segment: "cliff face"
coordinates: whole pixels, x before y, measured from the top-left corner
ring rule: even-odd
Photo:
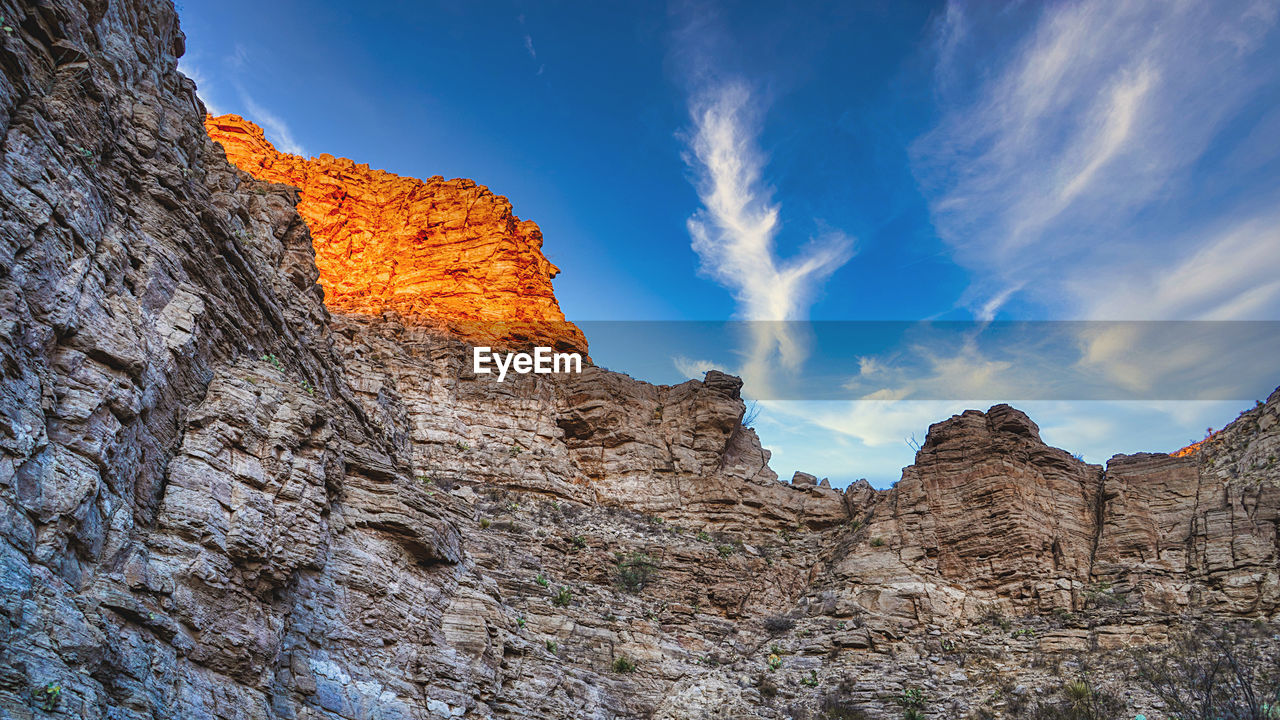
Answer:
[[[329,176],[284,158],[300,191],[237,171],[207,134],[192,84],[175,70],[183,41],[171,6],[153,1],[0,3],[7,32],[0,61],[0,528],[0,717],[173,718],[809,717],[831,695],[856,703],[873,719],[903,716],[894,699],[906,688],[926,688],[936,717],[1015,717],[1009,689],[1061,687],[1064,654],[1156,641],[1190,614],[1276,621],[1280,391],[1186,458],[1138,455],[1091,467],[1043,444],[1028,417],[1005,405],[939,422],[894,490],[780,484],[754,432],[744,426],[739,380],[719,373],[673,387],[656,387],[595,367],[569,378],[525,375],[498,384],[470,372],[466,344],[405,307],[324,305],[323,241],[305,211],[307,187]],[[510,219],[505,203],[476,190],[474,202]],[[1125,691],[1129,709],[1156,717],[1148,698]],[[366,297],[397,295],[370,282]],[[518,228],[492,242],[518,244]],[[360,202],[376,216],[376,192]]]
[[[261,180],[299,188],[298,211],[310,228],[326,304],[336,312],[378,315],[391,310],[410,320],[435,326],[476,342],[504,345],[542,344],[586,352],[587,342],[578,327],[566,322],[555,298],[551,281],[560,271],[542,255],[542,234],[535,222],[517,219],[508,200],[469,180],[432,177],[425,182],[388,173],[326,154],[309,159],[276,151],[257,126],[236,115],[206,116],[205,127],[233,165]]]

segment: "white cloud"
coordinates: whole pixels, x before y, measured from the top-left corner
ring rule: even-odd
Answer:
[[[813,242],[796,257],[785,261],[777,256],[775,243],[779,230],[779,207],[771,200],[771,191],[761,182],[765,159],[756,146],[756,112],[749,91],[741,84],[725,84],[704,93],[693,101],[691,112],[695,132],[690,143],[693,164],[699,176],[698,191],[704,206],[687,222],[695,250],[701,258],[705,272],[734,292],[743,318],[753,320],[801,320],[820,283],[852,256],[852,239],[834,231]]]
[[[674,356],[672,361],[678,372],[687,378],[701,380],[707,371],[719,368],[722,366],[710,360],[689,358],[684,356]]]
[[[212,80],[203,72],[202,66],[190,57],[183,57],[179,63],[179,70],[196,84],[197,95],[204,104],[208,113],[216,116],[224,113],[213,99],[214,91]]]
[[[277,115],[257,103],[245,92],[241,89],[240,96],[242,101],[247,110],[247,118],[260,126],[264,129],[268,140],[279,150],[286,153],[297,155],[306,156],[306,151],[294,140],[291,130],[285,121]]]
[[[776,454],[773,469],[786,478],[796,469],[831,478],[834,486],[842,486],[859,477],[869,478],[876,487],[887,487],[899,478],[901,469],[913,461],[914,443],[924,443],[929,426],[969,409],[986,410],[989,404],[933,401],[866,400],[855,402],[795,401],[764,403],[772,419],[768,424],[769,446]],[[1061,401],[1014,403],[1040,426],[1040,435],[1047,444],[1081,454],[1087,462],[1104,463],[1114,455],[1142,452],[1171,452],[1203,437],[1206,427],[1220,428],[1236,417],[1242,408],[1239,402]]]
[[[690,153],[686,158],[697,175],[697,190],[703,205],[686,223],[705,273],[733,292],[741,319],[756,321],[791,321],[806,318],[809,306],[824,281],[853,255],[853,241],[838,230],[813,239],[792,259],[779,258],[776,243],[780,229],[779,209],[762,177],[766,159],[757,146],[760,112],[745,84],[725,82],[697,94],[691,103],[692,134],[688,139]],[[742,374],[747,384],[763,394],[777,363],[794,372],[805,358],[804,338],[796,336],[793,322],[754,322]]]
[[[215,62],[207,63],[190,55],[181,59],[179,69],[197,84],[197,92],[209,113],[216,116],[231,112],[240,112],[249,120],[263,128],[268,139],[279,151],[306,156],[306,151],[295,139],[290,127],[282,117],[255,101],[243,85],[242,76],[253,70],[254,64],[250,52],[245,46],[237,43],[232,54],[220,58]],[[229,92],[228,87],[234,90],[239,102],[229,101],[224,92]],[[219,82],[212,81],[216,75]]]
[[[1188,252],[1178,260],[1162,264],[1156,272],[1133,273],[1131,268],[1105,268],[1086,278],[1074,278],[1075,290],[1087,299],[1083,305],[1090,318],[1113,319],[1119,318],[1233,320],[1273,317],[1280,298],[1280,280],[1274,271],[1280,264],[1280,212],[1238,220],[1225,220],[1222,230],[1207,230],[1177,244],[1189,246]]]
[[[1011,50],[993,51],[1007,23],[984,23],[980,11],[951,2],[934,36],[942,120],[912,146],[912,159],[940,235],[952,248],[956,260],[974,272],[966,302],[978,317],[990,319],[1015,297],[1030,300],[1057,316],[1126,318],[1275,317],[1280,311],[1280,289],[1257,268],[1280,264],[1280,243],[1275,242],[1276,194],[1273,186],[1246,186],[1229,195],[1234,203],[1190,211],[1207,179],[1228,187],[1237,173],[1212,164],[1231,149],[1230,136],[1237,132],[1248,141],[1250,117],[1258,113],[1260,100],[1280,84],[1275,23],[1280,2],[1227,3],[1087,0],[1069,3],[1024,5],[1017,11],[1036,14],[1030,31]],[[1253,141],[1269,148],[1274,144],[1259,135]]]
[[[1186,0],[1082,1],[988,6],[951,1],[932,28],[940,122],[911,147],[912,162],[940,236],[973,278],[964,301],[981,320],[991,320],[1014,301],[1044,306],[1047,317],[1103,319],[1268,318],[1280,313],[1280,212],[1274,182],[1235,186],[1240,168],[1255,169],[1280,152],[1267,128],[1278,126],[1271,108],[1280,71],[1276,48],[1277,0],[1242,3],[1197,3]],[[1010,387],[1028,387],[1061,361],[1087,391],[1092,380],[1134,390],[1134,396],[1206,364],[1194,341],[1176,347],[1143,344],[1131,338],[1080,335],[1072,353],[1052,354],[1059,346],[993,348],[988,344],[907,347],[903,353],[861,357],[849,386],[861,395],[859,401],[765,401],[765,442],[796,468],[773,466],[785,477],[795,468],[846,481],[864,475],[887,485],[912,458],[907,438],[923,441],[928,425],[983,403],[930,399],[966,395],[1001,398]],[[688,51],[681,64],[714,91],[695,95],[692,158],[704,207],[688,224],[706,273],[734,292],[741,318],[774,320],[805,317],[814,291],[852,252],[844,238],[785,263],[776,257],[779,211],[763,178],[766,162],[756,143],[760,111],[744,86],[706,82],[715,75],[704,54]],[[1018,403],[1042,424],[1043,439],[1100,462],[1116,452],[1172,451],[1236,413],[1239,402],[1045,401]],[[765,322],[759,328],[741,372],[752,390],[754,357],[804,357],[804,346]],[[1012,14],[1031,19],[1026,35],[1007,44]],[[690,23],[687,35],[710,35],[715,22]],[[1228,201],[1214,206],[1200,197],[1208,186]],[[803,277],[793,283],[785,271],[795,268]]]

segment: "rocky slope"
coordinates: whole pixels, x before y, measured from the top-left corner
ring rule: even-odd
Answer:
[[[560,271],[542,255],[542,234],[535,222],[517,219],[508,200],[469,180],[432,177],[425,182],[388,173],[326,154],[310,159],[278,152],[255,125],[234,114],[204,119],[209,135],[223,147],[229,162],[259,179],[299,188],[297,209],[310,228],[326,304],[337,312],[378,315],[390,310],[411,321],[424,322],[477,342],[511,345],[541,344],[586,352],[587,342],[578,327],[566,322],[555,298],[551,281]]]
[[[1005,405],[937,423],[901,482],[891,491],[779,483],[744,415],[737,379],[718,373],[674,387],[656,387],[595,367],[573,377],[520,376],[500,385],[469,372],[466,341],[419,319],[420,306],[325,306],[323,253],[303,192],[238,171],[205,132],[205,111],[176,67],[183,40],[168,2],[0,1],[6,31],[0,56],[0,644],[0,718],[819,717],[856,704],[870,718],[902,717],[901,691],[923,689],[929,717],[1018,717],[1027,700],[1060,686],[1088,654],[1159,640],[1191,615],[1277,621],[1279,391],[1186,458],[1137,454],[1092,467],[1043,444],[1028,417]],[[1131,711],[1162,717],[1152,698],[1119,686]],[[506,203],[466,188],[502,218]]]

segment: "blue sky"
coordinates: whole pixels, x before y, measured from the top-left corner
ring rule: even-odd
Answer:
[[[470,177],[511,199],[517,213],[543,227],[546,255],[562,269],[555,291],[570,320],[959,320],[1045,320],[1280,320],[1280,46],[1277,0],[1231,2],[915,3],[355,3],[222,1],[179,4],[188,50],[181,64],[214,112],[237,112],[262,125],[278,148],[310,155],[328,152],[409,176]],[[894,356],[843,355],[866,398],[824,402],[770,399],[769,384],[830,359],[810,345],[772,329],[722,357],[672,345],[668,365],[638,361],[633,343],[591,336],[593,357],[611,368],[670,383],[713,364],[746,377],[746,394],[762,399],[757,427],[782,475],[801,468],[843,483],[863,476],[882,486],[895,481],[930,423],[978,403],[930,397],[908,388],[981,382],[1009,374],[1010,366],[977,343],[911,368],[921,377],[876,375]],[[1159,395],[1121,402],[1044,398],[1018,403],[1040,423],[1046,440],[1098,462],[1119,451],[1170,450],[1233,418],[1247,399],[1206,389],[1195,402]],[[1116,333],[1093,333],[1061,364],[1097,366],[1130,385],[1228,351],[1206,347],[1142,358],[1157,345],[1117,344]],[[1257,398],[1280,380],[1253,378]]]

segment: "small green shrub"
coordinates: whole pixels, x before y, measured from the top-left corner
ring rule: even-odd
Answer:
[[[618,655],[614,661],[612,666],[614,673],[633,673],[637,666],[636,662],[624,655]]]
[[[628,558],[620,560],[617,565],[617,572],[618,580],[622,587],[630,592],[638,592],[651,583],[657,569],[652,559],[646,554],[634,551]]]
[[[819,684],[819,680],[816,673],[816,670],[810,670],[810,674],[800,680],[801,684],[810,687],[817,687]]]
[[[770,670],[775,671],[781,667],[782,663],[781,657],[776,653],[771,653],[767,659],[767,664]]]
[[[868,717],[864,711],[849,700],[836,694],[830,694],[824,697],[819,707],[819,713],[818,717],[822,720],[867,720]]]
[[[479,524],[482,529],[486,529],[490,527],[491,523],[491,519],[487,518],[480,518]]]
[[[1124,709],[1124,703],[1109,693],[1093,685],[1086,675],[1081,675],[1077,680],[1066,683],[1057,694],[1059,699],[1040,702],[1032,712],[1031,717],[1035,720],[1109,720],[1118,716]]]
[[[566,586],[561,586],[557,592],[553,597],[552,601],[554,606],[561,607],[566,607],[571,603],[572,597],[572,589]]]
[[[898,700],[898,704],[907,709],[924,709],[926,705],[926,697],[923,691],[917,688],[904,689]]]
[[[994,604],[983,605],[979,609],[980,612],[979,619],[987,625],[998,627],[1003,631],[1008,633],[1012,628],[1012,622],[1003,615],[999,607]]]
[[[1127,598],[1124,593],[1116,591],[1110,582],[1100,582],[1090,586],[1084,592],[1085,601],[1099,608],[1121,606],[1127,603]]]
[[[553,654],[557,653],[557,643],[549,639],[545,641],[545,646],[547,650]]]
[[[696,539],[703,542],[711,542],[711,536],[705,531],[699,531],[696,535]]]
[[[717,547],[717,551],[721,557],[728,557],[735,553],[735,547],[730,544],[722,544]]]
[[[544,588],[549,587],[549,581],[544,574],[540,573],[535,577],[535,582],[540,586]]]
[[[584,535],[575,535],[570,540],[571,544],[577,549],[581,550],[587,548],[587,541]]]
[[[62,689],[60,685],[53,683],[49,683],[32,689],[31,693],[33,702],[43,710],[51,712],[57,708],[61,702],[62,696]]]
[[[880,547],[884,546],[885,542],[883,538],[879,537],[875,537],[870,540],[870,545],[873,547]]]

